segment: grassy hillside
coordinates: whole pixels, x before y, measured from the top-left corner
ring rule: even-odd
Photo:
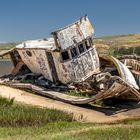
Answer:
[[[108,36],[94,39],[94,42],[99,53],[102,54],[108,54],[116,56],[126,54],[135,54],[140,55],[140,34],[130,34],[128,35],[112,36]]]

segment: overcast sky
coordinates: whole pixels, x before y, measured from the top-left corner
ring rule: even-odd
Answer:
[[[127,34],[136,33],[140,33],[140,0],[0,0],[0,41],[11,42],[16,41],[21,41],[25,40],[42,38],[49,37],[51,32],[57,29],[73,22],[77,20],[82,16],[87,14],[95,30],[95,37],[110,35]]]

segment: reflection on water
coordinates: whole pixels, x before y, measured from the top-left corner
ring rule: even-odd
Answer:
[[[11,73],[13,66],[12,62],[10,61],[0,61],[0,76]]]

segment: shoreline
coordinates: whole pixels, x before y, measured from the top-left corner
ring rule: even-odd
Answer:
[[[6,61],[12,62],[11,61],[11,59],[4,59],[0,58],[0,62],[3,61],[1,62]]]

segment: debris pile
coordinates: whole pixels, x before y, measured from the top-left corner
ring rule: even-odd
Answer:
[[[22,67],[16,75],[5,75],[0,78],[1,80],[1,84],[4,84],[9,85],[15,87],[24,88],[30,89],[40,94],[40,89],[44,91],[43,95],[60,100],[70,103],[75,104],[83,104],[91,102],[95,102],[108,98],[112,97],[121,99],[139,101],[140,99],[139,86],[139,82],[137,85],[137,80],[139,75],[133,75],[129,72],[137,68],[138,70],[138,65],[133,66],[134,63],[124,63],[127,61],[139,61],[135,59],[136,58],[131,59],[127,56],[119,57],[120,61],[117,59],[113,57],[109,56],[100,56],[101,73],[96,74],[89,77],[85,80],[81,82],[73,82],[69,84],[56,83],[52,82],[44,77],[43,75],[39,74],[32,73],[26,66]],[[90,93],[91,98],[81,98],[83,99],[76,97],[72,97],[68,95],[63,96],[62,93],[53,92],[53,95],[48,94],[49,90],[54,91],[71,91],[71,90],[83,92]],[[127,66],[125,65],[123,64],[127,64]],[[39,87],[39,91],[37,90]],[[122,66],[118,65],[121,64]],[[92,92],[92,97],[91,95]]]
[[[14,84],[19,83],[26,83],[24,84],[28,83],[39,86],[47,90],[61,91],[65,91],[68,90],[68,86],[61,83],[54,83],[47,79],[42,75],[41,74],[37,74],[30,72],[27,68],[25,73],[25,71],[21,71],[20,69],[20,72],[18,74],[14,75],[11,74],[2,76],[0,78],[0,84],[6,84],[10,85],[14,83]]]

